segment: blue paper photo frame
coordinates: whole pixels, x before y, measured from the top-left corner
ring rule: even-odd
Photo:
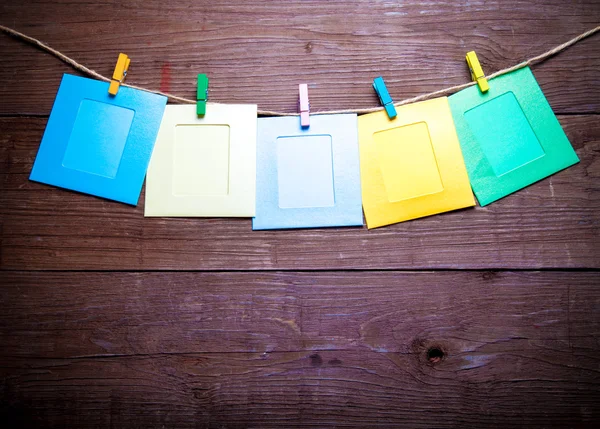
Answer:
[[[115,97],[108,94],[109,83],[66,74],[62,79],[30,177],[31,180],[134,205],[137,203],[167,101],[166,97],[122,86]]]
[[[253,230],[347,226],[362,226],[363,222],[357,126],[357,114],[341,114],[337,115],[311,115],[309,128],[302,128],[298,117],[259,118],[257,129],[257,187],[256,215],[253,219]]]

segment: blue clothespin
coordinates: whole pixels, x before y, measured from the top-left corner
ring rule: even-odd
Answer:
[[[397,115],[397,113],[391,97],[385,85],[384,81],[382,77],[376,77],[373,82],[373,86],[380,100],[380,102],[384,107],[389,118],[390,119],[394,119]]]

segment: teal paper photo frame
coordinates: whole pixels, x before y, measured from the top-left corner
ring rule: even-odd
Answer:
[[[489,81],[490,90],[482,94],[477,86],[472,86],[449,97],[450,105],[472,188],[481,206],[487,205],[570,166],[580,161],[529,68],[523,68]]]

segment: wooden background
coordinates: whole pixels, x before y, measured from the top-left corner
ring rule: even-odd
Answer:
[[[582,162],[486,208],[467,209],[369,231],[363,228],[252,232],[250,219],[144,219],[143,193],[137,208],[31,182],[28,178],[62,74],[74,71],[51,56],[2,34],[0,42],[0,411],[1,427],[277,428],[308,427],[597,427],[600,415],[600,34],[590,38],[532,69]],[[298,83],[308,82],[312,110],[370,107],[378,104],[371,79],[382,74],[396,101],[469,80],[464,53],[474,48],[488,74],[538,54],[600,24],[599,0],[493,1],[231,1],[21,1],[0,4],[0,23],[34,36],[108,77],[120,51],[133,58],[127,82],[194,98],[196,73],[210,75],[211,101],[258,103],[259,108],[295,112]]]

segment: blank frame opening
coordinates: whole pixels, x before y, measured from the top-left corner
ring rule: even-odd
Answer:
[[[332,137],[328,135],[307,135],[304,136],[279,137],[276,141],[279,207],[283,209],[288,208],[303,208],[330,207],[335,205],[334,192],[332,145]]]
[[[489,162],[496,176],[501,176],[545,155],[545,153],[513,92],[508,92],[504,94],[465,112],[465,119],[475,138]]]
[[[230,127],[226,125],[186,125],[175,126],[175,138],[173,158],[173,194],[179,196],[223,196],[229,194],[230,146]]]
[[[63,167],[113,179],[116,177],[134,116],[133,110],[89,99],[83,99],[80,104],[62,162]]]
[[[373,138],[380,168],[389,202],[397,202],[436,193],[443,192],[443,187],[428,128],[425,122],[416,123],[381,131],[374,133]]]

